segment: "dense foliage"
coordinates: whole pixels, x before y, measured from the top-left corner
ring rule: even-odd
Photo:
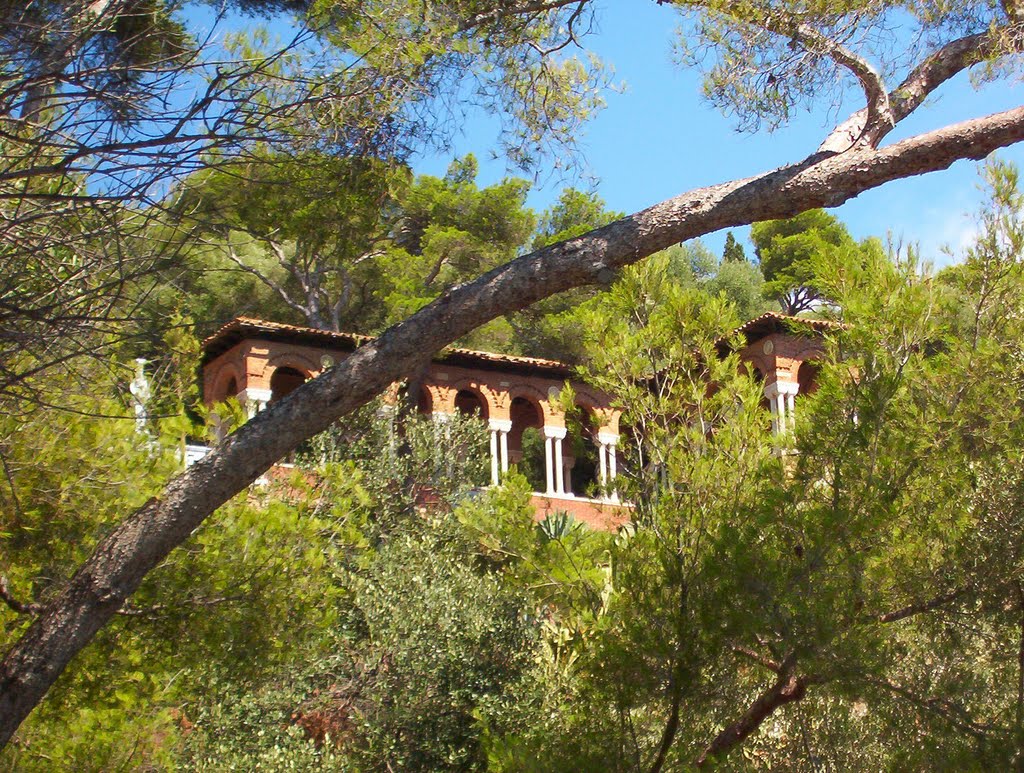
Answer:
[[[625,411],[620,493],[634,506],[632,526],[616,535],[589,531],[562,514],[534,523],[527,478],[513,474],[501,488],[486,489],[485,428],[470,417],[440,423],[405,413],[402,394],[364,409],[302,448],[294,462],[225,507],[158,571],[68,673],[0,758],[16,769],[677,770],[712,764],[719,769],[1005,769],[1018,763],[1024,739],[1021,516],[1023,504],[1024,230],[1015,170],[995,164],[986,171],[992,199],[979,217],[979,240],[960,262],[936,275],[909,258],[861,249],[855,261],[809,256],[815,284],[842,328],[828,338],[815,394],[800,396],[795,434],[772,438],[759,386],[720,345],[738,319],[737,300],[718,284],[726,266],[746,264],[691,245],[657,255],[572,311],[583,339],[581,376],[614,395]],[[124,385],[132,373],[123,347],[80,379],[39,384],[53,403],[3,418],[3,639],[12,640],[122,508],[152,495],[179,461],[183,441],[206,432],[189,369],[197,344],[176,332],[163,342],[175,355],[156,372],[149,418],[139,427]],[[218,408],[219,421],[241,420],[238,405]]]
[[[791,168],[682,195],[586,236],[612,218],[595,196],[568,191],[534,231],[521,180],[478,190],[471,159],[458,160],[444,179],[412,178],[405,164],[423,149],[447,149],[472,104],[496,118],[499,148],[514,169],[571,161],[578,126],[601,105],[602,64],[581,46],[598,15],[591,0],[494,3],[313,0],[10,0],[0,3],[0,468],[0,561],[4,656],[0,677],[0,736],[5,764],[21,768],[326,767],[662,768],[735,760],[738,746],[760,765],[1004,767],[1021,759],[1024,683],[1009,654],[1020,642],[1018,569],[1019,207],[1009,171],[995,171],[984,237],[962,268],[938,278],[828,234],[833,227],[782,229],[761,254],[769,285],[730,243],[721,262],[696,245],[675,248],[611,288],[617,271],[679,238],[844,200],[868,188],[1021,140],[1020,109],[928,132],[878,150],[881,142],[947,81],[970,67],[983,79],[1020,65],[1022,15],[1016,3],[659,2],[682,15],[680,57],[705,68],[705,95],[749,126],[778,126],[813,96],[858,97],[858,109]],[[560,515],[533,526],[520,483],[472,498],[478,467],[450,468],[450,458],[474,459],[475,433],[373,412],[305,448],[303,466],[245,489],[259,471],[414,367],[414,358],[466,336],[468,344],[582,360],[599,382],[610,354],[622,365],[616,390],[632,413],[634,529],[616,538],[584,532]],[[292,433],[272,409],[167,488],[188,437],[206,433],[189,370],[197,349],[180,330],[247,308],[321,327],[379,330],[419,308],[418,316],[320,381],[332,398],[292,414]],[[776,448],[765,436],[757,389],[714,344],[736,317],[807,291],[850,325],[823,361],[820,396],[806,400],[797,436]],[[139,354],[167,368],[144,418],[121,389]],[[575,291],[534,315],[500,316],[589,280],[603,289]],[[271,18],[286,40],[253,23],[220,35],[235,13]],[[375,350],[385,362],[345,375]]]

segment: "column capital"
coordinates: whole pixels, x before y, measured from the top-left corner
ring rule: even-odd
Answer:
[[[491,431],[510,432],[512,427],[512,421],[509,419],[488,419],[488,426]]]
[[[249,401],[266,403],[270,401],[273,395],[270,389],[253,388],[252,387],[239,391],[236,395],[237,400],[243,404]]]
[[[770,400],[779,395],[794,395],[798,394],[799,388],[799,384],[795,382],[785,381],[775,381],[765,385],[763,390],[766,398]]]
[[[435,411],[430,414],[433,421],[438,424],[444,424],[454,420],[454,414],[442,411]]]
[[[565,438],[567,434],[567,429],[564,427],[545,425],[543,428],[544,436],[546,437],[560,440]]]
[[[607,445],[617,445],[619,438],[619,434],[608,432],[598,432],[597,436],[599,443]]]

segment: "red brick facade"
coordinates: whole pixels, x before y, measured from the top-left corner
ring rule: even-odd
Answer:
[[[577,396],[577,405],[590,415],[593,432],[587,439],[597,448],[596,482],[603,491],[614,492],[620,412],[609,397],[576,380],[569,365],[553,361],[449,348],[437,356],[421,377],[416,398],[421,411],[440,418],[460,412],[480,416],[490,427],[491,482],[497,484],[508,467],[521,461],[523,431],[531,426],[544,434],[546,490],[533,496],[539,519],[551,512],[564,511],[595,528],[616,528],[628,519],[628,507],[620,504],[613,492],[598,500],[585,498],[582,491],[573,491],[572,472],[577,462],[565,440],[568,430],[559,395],[564,384],[570,382]],[[204,342],[203,395],[208,405],[236,396],[252,415],[338,362],[366,341],[364,337],[241,318],[232,321]],[[785,432],[792,423],[796,396],[815,389],[815,360],[822,352],[822,332],[835,326],[831,323],[767,314],[750,321],[719,343],[723,353],[738,339],[741,359],[762,379],[776,432]]]

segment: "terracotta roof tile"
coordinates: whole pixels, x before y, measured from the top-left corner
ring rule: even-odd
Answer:
[[[245,317],[236,317],[202,342],[204,364],[246,338],[263,336],[290,340],[301,343],[351,351],[373,340],[372,336],[350,333],[342,333]],[[561,377],[573,375],[573,366],[561,361],[473,350],[449,346],[434,357],[435,361],[471,367],[501,366],[553,372]],[[723,353],[736,335],[743,335],[749,342],[777,332],[790,332],[795,328],[803,327],[818,332],[844,329],[843,324],[832,321],[787,315],[776,312],[768,312],[745,323],[717,341],[717,345]]]
[[[747,321],[716,342],[720,350],[728,349],[729,341],[739,335],[744,336],[748,343],[757,340],[773,333],[793,332],[801,327],[816,332],[837,331],[846,328],[843,324],[827,320],[787,315],[771,311]]]
[[[237,317],[227,323],[202,342],[203,362],[208,362],[245,338],[264,336],[281,337],[313,345],[323,345],[346,350],[353,350],[373,340],[372,336],[349,333],[341,333],[244,317]],[[556,371],[564,375],[570,375],[573,369],[571,365],[560,361],[451,347],[447,347],[435,356],[435,361],[453,364],[480,365],[492,364],[542,370]]]

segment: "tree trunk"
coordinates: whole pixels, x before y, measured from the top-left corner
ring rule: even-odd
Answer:
[[[5,744],[71,660],[137,588],[143,577],[191,534],[210,513],[249,484],[302,441],[358,407],[429,359],[436,351],[490,319],[521,309],[557,292],[583,285],[613,281],[617,270],[670,245],[728,227],[793,216],[812,207],[834,206],[884,182],[946,168],[960,158],[982,158],[996,149],[1024,139],[1024,107],[931,132],[879,150],[859,150],[836,155],[820,152],[797,164],[756,177],[695,190],[656,205],[590,233],[523,256],[449,292],[250,421],[199,462],[172,480],[159,498],[150,500],[102,541],[90,557],[9,652],[0,667],[0,745]]]
[[[664,765],[678,729],[683,690],[679,680],[673,675],[670,686],[670,712],[659,745],[658,751],[650,769],[650,773],[660,773]]]
[[[1017,698],[1015,716],[1015,732],[1017,749],[1015,763],[1015,770],[1019,773],[1024,773],[1024,584],[1017,582],[1016,587],[1018,623],[1017,684]]]
[[[760,727],[763,722],[779,708],[789,703],[801,700],[806,693],[808,680],[796,675],[796,658],[792,654],[782,662],[775,683],[758,697],[741,717],[721,731],[695,761],[696,767],[702,767],[715,758],[725,754],[740,744]]]

